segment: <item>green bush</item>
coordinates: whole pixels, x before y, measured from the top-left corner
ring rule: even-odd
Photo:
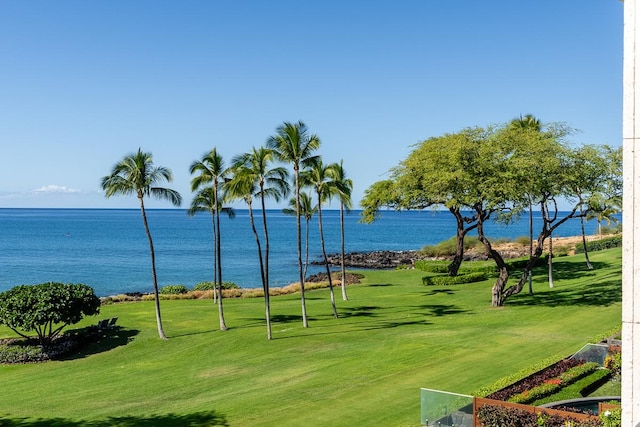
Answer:
[[[622,246],[622,236],[615,236],[611,237],[587,242],[587,249],[589,252],[602,250],[620,247]],[[575,253],[584,253],[584,245],[581,243],[575,245]]]
[[[423,247],[420,252],[425,256],[430,257],[437,257],[450,256],[454,255],[456,250],[457,244],[456,238],[454,237],[447,240],[441,242],[436,245],[432,245]],[[478,246],[481,244],[477,237],[466,237],[464,240],[464,249],[467,250]]]
[[[555,414],[551,415],[542,410],[535,413],[518,408],[509,408],[501,406],[484,404],[478,409],[477,414],[480,425],[487,427],[533,427],[548,426],[552,427],[561,426],[586,427],[601,427],[600,421],[596,419],[592,420],[578,420],[570,415],[564,416]]]
[[[599,415],[600,419],[602,422],[604,427],[620,427],[622,424],[621,420],[622,416],[621,414],[622,412],[621,408],[614,409],[610,409],[605,411]]]
[[[201,282],[195,285],[192,290],[195,291],[201,291],[214,290],[214,283],[209,281],[204,281],[206,282]],[[240,286],[233,282],[222,282],[222,286],[221,284],[222,289],[238,289],[241,287]]]
[[[520,270],[524,269],[526,265],[529,260],[528,256],[524,257],[516,258],[505,261],[509,270]],[[548,261],[548,254],[544,254],[537,260],[535,266],[546,264]]]
[[[531,389],[515,395],[508,399],[509,402],[526,404],[538,400],[555,393],[561,389],[571,384],[595,371],[600,366],[596,363],[590,362],[569,369],[556,378],[545,382],[545,383]]]
[[[436,273],[448,273],[448,267],[451,263],[448,261],[420,260],[417,260],[414,265],[416,269],[427,272]]]
[[[518,244],[524,246],[529,246],[530,242],[530,240],[528,236],[517,236],[514,241]]]
[[[98,314],[100,310],[100,300],[95,294],[92,288],[83,284],[65,284],[52,282],[35,285],[21,285],[4,292],[0,293],[0,323],[5,325],[24,338],[28,337],[20,331],[28,332],[36,331],[40,345],[50,344],[54,338],[59,335],[65,326],[77,323],[85,316]]]
[[[188,289],[183,285],[167,285],[163,287],[162,287],[160,291],[160,294],[167,295],[176,295],[183,294],[188,292]]]
[[[475,273],[462,274],[455,276],[426,276],[422,278],[423,285],[432,286],[432,285],[439,286],[462,284],[484,281],[488,279],[486,273],[480,272],[473,272]]]
[[[622,232],[622,225],[621,223],[617,223],[617,224],[609,226],[601,226],[601,234],[606,235],[617,234]]]

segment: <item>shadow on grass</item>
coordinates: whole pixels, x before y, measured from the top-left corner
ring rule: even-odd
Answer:
[[[370,317],[374,317],[378,315],[374,312],[381,308],[377,306],[359,306],[357,307],[351,307],[341,308],[339,313],[339,317],[342,318]]]
[[[136,336],[140,331],[132,329],[127,329],[118,326],[101,331],[101,337],[97,338],[97,340],[82,347],[79,351],[62,356],[57,360],[73,360],[83,358],[95,354],[102,353],[127,344],[132,341],[134,336]]]
[[[432,296],[440,294],[451,295],[455,295],[456,291],[452,289],[434,289],[422,294],[425,296]]]
[[[422,310],[426,310],[429,312],[425,315],[429,315],[439,317],[450,315],[453,315],[467,313],[470,311],[461,309],[454,305],[432,304],[426,304],[418,307]]]
[[[213,411],[188,414],[176,414],[154,415],[146,417],[135,417],[131,416],[115,417],[110,417],[105,420],[89,421],[75,421],[62,418],[52,418],[48,419],[42,418],[35,419],[13,418],[0,418],[0,427],[171,427],[175,426],[188,427],[213,426],[229,426],[225,417]]]
[[[532,295],[522,293],[512,297],[506,301],[506,305],[520,306],[537,305],[542,305],[551,307],[566,306],[607,306],[615,303],[619,303],[622,299],[621,279],[606,279],[590,284],[568,289],[547,289],[543,292],[535,293]]]
[[[555,280],[569,280],[584,277],[596,276],[596,270],[606,268],[610,266],[609,264],[602,262],[591,262],[594,270],[588,270],[585,263],[575,263],[559,262],[553,264],[553,276]],[[547,272],[546,266],[541,274],[546,274]]]

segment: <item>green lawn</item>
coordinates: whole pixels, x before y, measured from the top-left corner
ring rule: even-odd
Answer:
[[[68,426],[93,425],[193,426],[208,425],[252,426],[420,426],[420,386],[467,394],[546,358],[567,356],[595,337],[621,324],[621,251],[617,249],[590,254],[596,270],[586,271],[583,256],[558,258],[555,262],[555,289],[549,289],[543,267],[534,280],[535,296],[523,294],[510,298],[504,308],[490,307],[491,282],[445,287],[426,287],[421,284],[422,271],[367,271],[364,283],[348,287],[349,301],[343,302],[337,292],[340,320],[333,319],[327,290],[308,292],[309,329],[302,328],[298,295],[272,298],[274,340],[267,342],[264,324],[264,302],[260,299],[225,300],[226,332],[217,331],[217,311],[212,301],[162,301],[162,311],[168,341],[158,340],[152,302],[127,303],[102,307],[100,318],[117,316],[123,329],[110,339],[87,349],[86,353],[68,360],[16,366],[0,366],[0,426]],[[0,337],[12,336],[11,331],[0,326]],[[95,317],[82,324],[96,323]]]

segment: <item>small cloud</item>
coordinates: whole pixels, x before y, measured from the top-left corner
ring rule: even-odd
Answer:
[[[77,193],[81,191],[79,190],[70,188],[65,186],[51,185],[46,185],[34,190],[33,189],[33,193],[39,194],[48,193]]]

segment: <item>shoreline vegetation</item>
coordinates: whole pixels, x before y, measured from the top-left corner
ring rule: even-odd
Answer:
[[[440,246],[446,246],[449,240],[432,247],[426,247],[420,250],[391,251],[350,252],[345,254],[345,266],[354,269],[376,270],[395,269],[413,269],[416,261],[421,260],[446,260],[451,259],[449,255],[434,256],[430,249]],[[529,243],[528,238],[519,238],[515,240],[505,240],[497,241],[494,247],[506,259],[511,259],[528,256],[529,252]],[[582,236],[569,236],[567,237],[554,237],[552,243],[555,255],[573,255],[576,251],[576,247],[582,243]],[[134,292],[108,296],[100,298],[103,304],[126,302],[154,300],[154,294],[148,293]],[[222,289],[223,298],[260,298],[265,296],[262,288],[246,288],[239,287],[230,289]],[[160,294],[160,299],[213,299],[213,290],[194,290],[175,294]],[[485,261],[489,259],[484,252],[482,247],[476,239],[466,239],[469,243],[465,250],[464,261]],[[323,289],[329,286],[326,273],[319,273],[305,278],[305,290]],[[269,288],[269,296],[276,296],[292,294],[300,292],[300,282],[295,282],[286,286]],[[347,286],[359,283],[363,275],[350,271],[346,276]],[[328,254],[327,259],[330,266],[335,267],[340,265],[340,254]],[[332,274],[333,286],[342,287],[340,271],[334,270]],[[585,235],[586,242],[596,241],[616,235]],[[546,240],[544,250],[549,252],[549,242]],[[312,265],[325,265],[320,261],[312,261]]]

